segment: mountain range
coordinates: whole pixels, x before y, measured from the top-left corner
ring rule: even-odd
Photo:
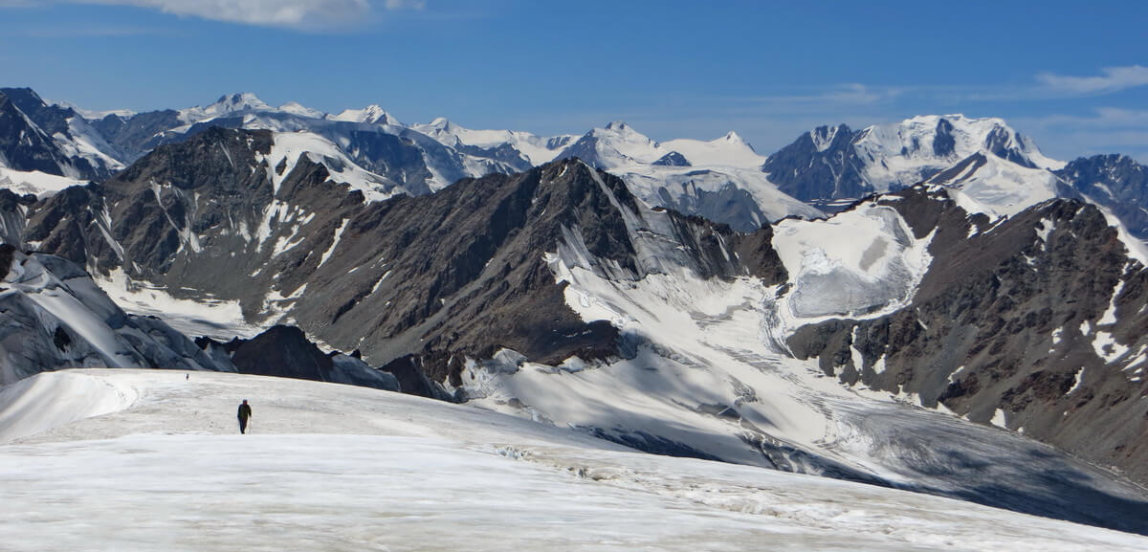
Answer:
[[[1055,162],[1001,120],[931,115],[854,131],[845,126],[815,128],[773,155],[762,156],[733,132],[712,142],[684,139],[654,142],[620,121],[582,134],[544,137],[518,131],[475,131],[444,120],[406,126],[376,106],[331,115],[293,104],[272,108],[249,93],[226,96],[206,107],[153,112],[96,114],[44,101],[28,89],[0,89],[0,228],[10,269],[4,279],[1,384],[64,366],[131,366],[239,372],[361,384],[465,403],[574,430],[639,450],[807,473],[957,498],[1030,513],[1147,534],[1148,499],[1119,477],[1148,483],[1148,268],[1148,191],[1142,165],[1120,154]],[[1013,486],[1009,480],[1030,480],[1034,470],[1065,474],[1047,485]],[[1085,462],[1121,471],[1115,477]]]

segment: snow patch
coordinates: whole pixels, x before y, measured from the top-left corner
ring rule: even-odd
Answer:
[[[1097,331],[1092,343],[1093,349],[1100,358],[1104,359],[1106,363],[1112,363],[1124,355],[1128,351],[1128,347],[1117,342],[1111,333],[1102,331]]]
[[[1074,373],[1074,383],[1072,387],[1065,394],[1066,396],[1071,394],[1081,387],[1083,379],[1083,374],[1085,369],[1086,368],[1082,367]]]
[[[327,262],[327,261],[336,249],[340,241],[342,234],[344,231],[349,220],[344,218],[336,229],[333,236],[331,245],[328,248],[322,255],[319,263],[316,267],[320,267]]]
[[[246,322],[239,301],[215,299],[208,294],[200,300],[175,298],[166,287],[131,278],[118,266],[107,275],[94,274],[93,278],[97,285],[121,308],[130,313],[142,316],[155,316],[187,336],[206,336],[226,341],[235,337],[250,338],[261,332],[263,328]]]
[[[75,178],[49,174],[38,171],[23,172],[4,167],[0,164],[0,188],[7,189],[19,195],[32,194],[41,199],[49,197],[68,187],[85,185],[88,181]]]
[[[1003,428],[1007,429],[1006,418],[1006,414],[1003,410],[999,408],[995,410],[994,415],[990,422],[992,425]]]

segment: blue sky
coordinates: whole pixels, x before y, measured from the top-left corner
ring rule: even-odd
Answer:
[[[578,2],[527,0],[0,0],[0,85],[31,86],[47,98],[68,101],[88,109],[151,109],[205,105],[224,93],[251,91],[273,105],[294,101],[329,112],[377,103],[408,124],[445,116],[470,128],[511,128],[544,133],[577,133],[619,119],[658,140],[685,137],[711,139],[735,129],[764,153],[772,152],[813,126],[843,122],[858,127],[924,114],[947,113],[1002,117],[1021,132],[1033,136],[1048,155],[1064,159],[1093,153],[1122,152],[1148,162],[1148,1],[1093,1],[831,2],[582,0]]]

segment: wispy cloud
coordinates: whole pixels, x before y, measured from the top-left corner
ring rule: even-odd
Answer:
[[[1070,95],[1091,95],[1106,94],[1137,87],[1148,85],[1148,67],[1135,65],[1131,66],[1102,68],[1102,75],[1084,77],[1059,75],[1051,73],[1041,73],[1037,75],[1037,81],[1048,91]]]
[[[822,109],[827,107],[872,105],[893,100],[905,93],[908,89],[901,87],[875,86],[856,83],[846,83],[837,85],[804,91],[794,94],[763,95],[739,98],[741,102],[785,109],[807,107]]]
[[[411,11],[421,11],[426,8],[427,0],[53,0],[42,0],[36,3],[25,0],[0,0],[0,8],[15,7],[29,7],[53,3],[130,6],[156,10],[174,15],[240,24],[306,30],[327,30],[358,26],[371,20],[382,12],[406,10]]]
[[[1131,155],[1143,162],[1148,161],[1148,110],[1102,107],[1081,114],[1057,114],[1033,117],[1018,117],[1009,120],[1014,127],[1035,138],[1045,152],[1062,159],[1067,159],[1099,153],[1122,153]]]

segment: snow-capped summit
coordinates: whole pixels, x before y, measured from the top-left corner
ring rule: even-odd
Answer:
[[[871,126],[856,132],[845,125],[820,127],[803,134],[793,143],[770,156],[761,167],[782,190],[802,200],[816,202],[858,198],[869,193],[901,189],[922,181],[975,154],[991,155],[1026,169],[1057,170],[1064,164],[1044,156],[1031,140],[1012,129],[1000,118],[972,118],[959,114],[918,116],[896,123]]]
[[[206,107],[205,110],[209,112],[216,112],[221,113],[248,110],[265,110],[272,109],[270,105],[263,101],[254,94],[247,92],[221,96],[216,102]]]
[[[710,141],[705,141],[689,139],[677,139],[664,142],[660,144],[661,148],[680,152],[695,166],[724,166],[751,169],[757,169],[765,161],[765,157],[758,154],[750,144],[733,130],[721,137]]]
[[[437,117],[431,121],[427,127],[430,128],[440,129],[446,131],[450,131],[454,125],[450,120],[445,117]]]
[[[616,120],[608,123],[604,128],[607,130],[612,130],[622,132],[629,130],[633,130],[627,125],[627,123],[621,120]]]
[[[188,125],[242,112],[259,111],[270,111],[275,109],[252,93],[236,93],[234,94],[221,96],[217,101],[204,107],[197,106],[180,110],[180,119]]]
[[[280,106],[277,110],[299,116],[320,119],[325,117],[327,114],[319,110],[307,107],[297,102],[292,101]]]
[[[377,104],[372,104],[362,109],[347,109],[329,118],[336,121],[351,122],[369,124],[388,125],[401,126],[402,124],[390,114]]]
[[[606,170],[616,170],[634,166],[651,164],[665,155],[669,151],[662,151],[657,143],[621,121],[612,121],[604,127],[592,129],[563,151],[557,158],[577,157],[595,167]]]
[[[893,124],[869,126],[853,139],[854,147],[862,157],[887,157],[898,156],[915,162],[905,163],[909,173],[920,172],[921,165],[934,165],[940,162],[952,162],[983,151],[1024,166],[1035,168],[1058,169],[1063,163],[1046,158],[1031,141],[1014,130],[1000,118],[969,118],[959,114],[918,116]],[[880,173],[874,172],[873,177],[881,177]],[[903,174],[894,174],[899,179]]]
[[[822,126],[813,130],[808,133],[818,152],[823,152],[831,147],[839,134],[846,135],[850,133],[849,127],[845,125],[839,125],[835,126]]]
[[[731,130],[727,134],[722,137],[722,139],[728,142],[739,143],[744,143],[749,144],[736,132]]]
[[[461,139],[461,134],[471,134],[470,138],[476,138],[473,133],[483,131],[473,131],[459,127],[445,117],[438,117],[426,124],[415,124],[410,127],[432,138],[449,147],[454,147],[461,144],[470,145],[494,145],[487,142],[503,143],[510,142],[510,132],[489,131],[497,134],[485,140],[480,139],[468,144]]]
[[[821,215],[820,211],[781,193],[759,168],[765,159],[757,154],[751,146],[734,133],[709,141],[677,139],[659,143],[642,134],[623,122],[617,121],[588,132],[558,155],[560,159],[576,157],[597,168],[622,176],[634,193],[649,205],[671,208],[685,213],[699,215],[728,224],[742,231],[751,231],[768,222],[792,215],[816,217]]]

